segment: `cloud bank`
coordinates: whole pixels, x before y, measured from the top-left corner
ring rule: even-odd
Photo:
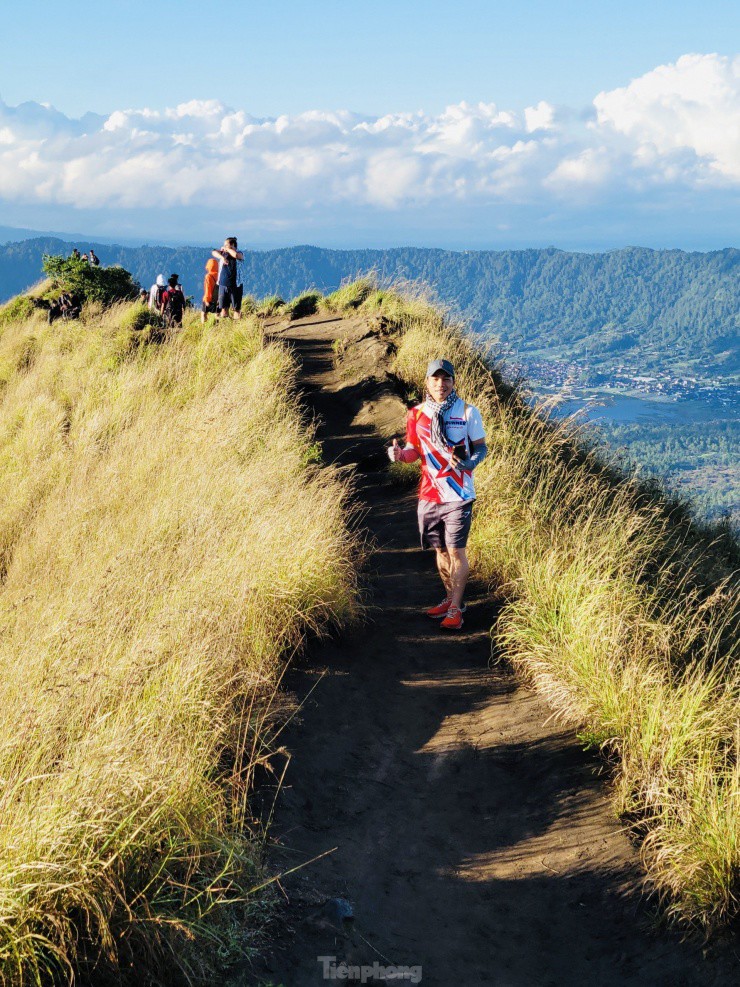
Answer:
[[[740,219],[740,57],[688,54],[619,88],[596,95],[591,106],[579,111],[541,102],[518,113],[487,103],[450,105],[441,114],[395,113],[373,118],[340,109],[262,120],[213,100],[192,101],[167,110],[121,109],[105,117],[89,114],[75,121],[46,105],[27,103],[13,108],[0,102],[0,205],[17,223],[25,210],[47,210],[56,217],[97,217],[108,224],[146,222],[149,235],[161,224],[170,232],[205,236],[231,218],[289,241],[305,230],[341,230],[345,242],[361,242],[386,230],[385,242],[403,242],[406,230],[425,231],[438,243],[460,241],[473,231],[479,244],[484,230],[493,244],[512,235],[555,239],[603,225],[616,236],[652,226],[669,232],[718,214],[727,225]]]

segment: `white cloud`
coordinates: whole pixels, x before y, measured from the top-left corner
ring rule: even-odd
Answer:
[[[524,111],[526,130],[531,133],[537,130],[549,130],[554,129],[555,123],[555,107],[543,100],[541,100],[536,107],[526,107]]]
[[[708,180],[721,177],[740,184],[740,55],[733,59],[716,55],[686,54],[674,64],[660,66],[624,87],[598,94],[594,100],[599,128],[612,128],[635,142],[635,155],[643,166],[668,167],[673,178],[672,152],[688,150],[698,156],[700,168],[692,177]]]
[[[589,147],[571,156],[564,157],[546,180],[547,184],[554,189],[564,190],[575,186],[585,188],[603,186],[611,176],[612,164],[608,151],[604,148]]]
[[[47,106],[30,102],[14,108],[0,103],[0,198],[19,207],[50,203],[73,210],[188,211],[192,214],[246,214],[255,210],[273,224],[322,211],[351,228],[354,214],[392,217],[400,211],[467,209],[473,217],[494,209],[492,227],[504,229],[512,222],[501,210],[522,206],[567,219],[567,210],[579,201],[619,212],[627,201],[648,204],[658,188],[674,190],[676,197],[701,196],[706,189],[740,191],[740,59],[714,55],[685,55],[674,64],[660,66],[624,87],[596,95],[588,124],[578,112],[555,107],[544,99],[520,113],[486,103],[450,105],[441,114],[390,113],[374,118],[340,109],[261,119],[215,100],[193,100],[168,109],[119,109],[105,117],[89,114],[76,121]]]
[[[452,187],[497,189],[497,173],[506,177],[510,167],[502,164],[527,131],[523,120],[490,104],[453,105],[437,116],[398,114],[371,120],[348,112],[311,112],[261,121],[212,101],[196,101],[159,112],[148,109],[115,111],[87,133],[52,110],[36,106],[36,128],[14,128],[16,110],[0,105],[0,180],[6,196],[18,199],[54,198],[80,208],[137,206],[151,208],[194,205],[263,204],[273,194],[281,206],[302,204],[306,197],[319,204],[360,198],[359,204],[395,208],[402,200],[427,201],[449,194]]]
[[[365,184],[367,199],[375,205],[391,208],[398,206],[402,201],[419,197],[423,190],[423,176],[420,162],[416,159],[401,155],[393,151],[384,151],[371,157],[367,164]]]

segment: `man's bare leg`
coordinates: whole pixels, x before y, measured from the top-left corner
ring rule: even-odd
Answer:
[[[436,548],[436,562],[439,575],[444,586],[446,596],[450,598],[452,590],[452,578],[450,558],[446,549]]]
[[[450,589],[448,593],[452,607],[461,608],[465,589],[469,573],[469,565],[465,548],[449,548],[446,553],[450,570]]]

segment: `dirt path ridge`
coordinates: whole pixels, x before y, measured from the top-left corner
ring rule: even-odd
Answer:
[[[357,494],[367,510],[363,521],[378,545],[370,564],[370,621],[337,639],[316,643],[290,674],[289,686],[304,704],[283,738],[292,756],[273,822],[270,870],[282,872],[337,849],[281,881],[284,898],[275,948],[245,975],[244,983],[306,987],[334,982],[340,962],[374,969],[364,982],[509,987],[580,985],[725,985],[740,982],[738,967],[728,966],[728,954],[706,958],[698,942],[682,942],[674,932],[657,931],[642,893],[642,870],[627,835],[609,809],[607,784],[594,757],[579,750],[571,732],[551,723],[549,709],[500,665],[489,666],[494,611],[482,587],[473,587],[463,634],[447,636],[420,612],[440,596],[430,557],[418,551],[413,493],[401,491],[388,479],[381,435],[402,430],[404,408],[384,376],[388,349],[379,328],[366,321],[314,317],[288,324],[275,334],[294,348],[301,362],[304,399],[319,419],[324,459],[357,468]],[[392,966],[412,968],[405,980],[393,974]],[[335,367],[338,349],[346,358]]]

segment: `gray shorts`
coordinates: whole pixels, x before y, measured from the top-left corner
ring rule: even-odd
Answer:
[[[418,521],[422,548],[466,548],[472,520],[472,502],[462,503],[444,503],[440,504],[420,499],[418,503]]]

